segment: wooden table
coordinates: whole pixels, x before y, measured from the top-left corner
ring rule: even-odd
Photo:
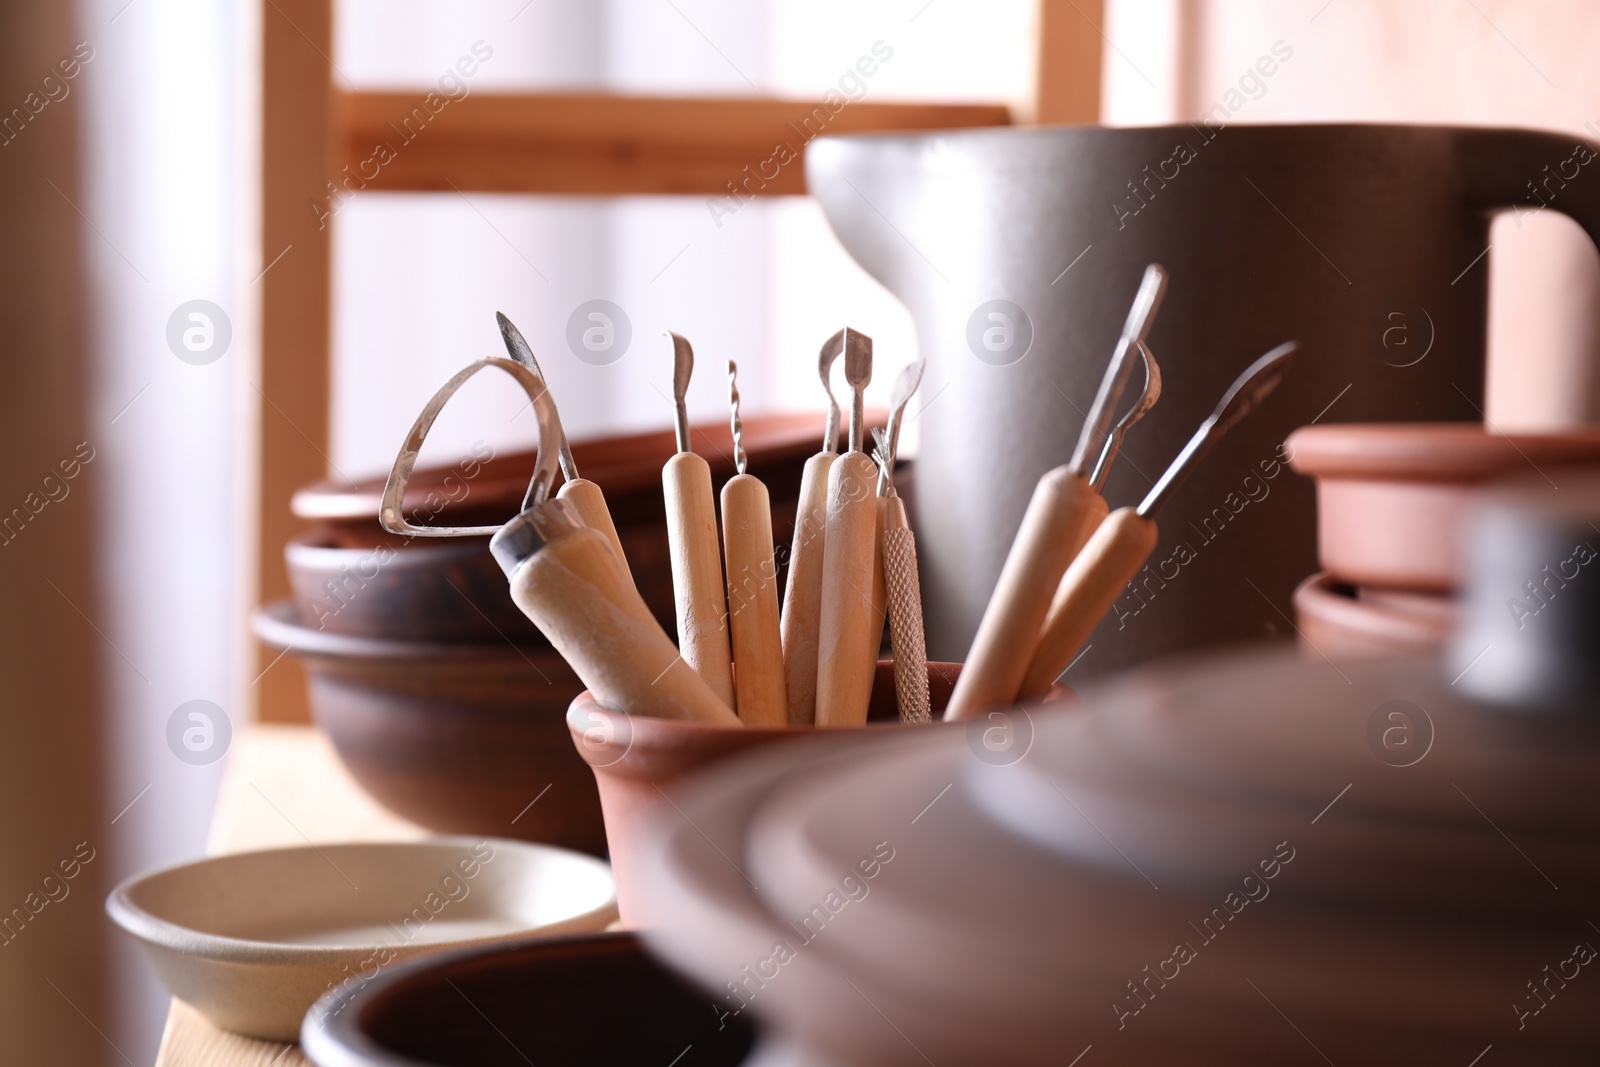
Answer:
[[[427,836],[423,829],[383,810],[355,784],[322,734],[310,726],[251,725],[237,735],[222,781],[207,848],[211,854],[335,841],[364,840],[410,840]],[[245,1038],[218,1029],[187,1005],[174,999],[157,1057],[157,1067],[311,1067],[297,1046]]]

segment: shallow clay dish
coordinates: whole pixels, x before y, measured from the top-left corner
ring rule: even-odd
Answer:
[[[139,876],[118,885],[106,902],[109,915],[138,940],[165,987],[224,1029],[269,1040],[294,1041],[310,1005],[333,985],[367,981],[399,961],[448,948],[510,940],[533,933],[552,934],[603,930],[615,917],[614,886],[605,863],[570,851],[500,839],[459,837],[419,842],[335,844],[224,855]]]
[[[1435,654],[1447,644],[1457,611],[1454,598],[1422,594],[1359,590],[1321,572],[1306,579],[1295,591],[1293,598],[1300,642],[1309,656],[1335,658]]]
[[[1545,434],[1493,435],[1482,424],[1426,424],[1307,425],[1291,434],[1287,442],[1294,470],[1317,479],[1319,558],[1324,569],[1336,579],[1356,586],[1447,593],[1462,584],[1460,533],[1484,482],[1519,474],[1545,480],[1556,493],[1562,468],[1600,464],[1600,427]]]
[[[330,994],[308,1014],[300,1036],[305,1053],[319,1067],[417,1067],[471,1063],[483,1067],[524,1067],[528,1064],[643,1064],[658,1067],[727,1067],[744,1062],[754,1040],[748,1017],[719,1019],[708,1007],[709,998],[657,963],[630,933],[611,933],[541,940],[460,953],[399,968],[349,995]]]
[[[303,624],[292,602],[280,601],[261,608],[253,619],[256,633],[267,645],[290,649],[306,666],[312,714],[358,783],[386,808],[431,830],[446,833],[471,833],[538,841],[604,856],[606,839],[593,775],[571,745],[564,720],[568,704],[584,687],[563,659],[547,646],[488,643],[405,642],[329,633]]]

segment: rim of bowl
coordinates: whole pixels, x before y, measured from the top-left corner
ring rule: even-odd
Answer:
[[[532,656],[550,657],[559,655],[548,645],[535,643],[409,641],[331,632],[308,627],[293,597],[287,597],[261,605],[252,613],[251,626],[256,637],[270,647],[291,650],[298,655],[337,658],[418,661],[526,661]]]
[[[402,962],[363,985],[358,992],[348,995],[337,989],[322,994],[308,1011],[300,1027],[300,1044],[307,1057],[323,1067],[432,1067],[379,1044],[362,1027],[363,1014],[374,999],[434,968],[445,970],[462,963],[498,954],[548,949],[557,952],[576,942],[591,941],[608,948],[632,943],[641,953],[650,953],[636,931],[616,930],[575,933],[548,937],[523,937],[500,944],[465,947]],[[342,996],[347,997],[344,1007],[337,1013],[316,1010],[326,1004],[330,1006]],[[323,1025],[313,1027],[313,1017],[320,1019]]]
[[[142,942],[179,952],[187,957],[237,963],[280,963],[327,962],[378,947],[372,944],[303,945],[213,934],[190,927],[155,914],[132,901],[131,893],[141,885],[156,878],[249,855],[253,856],[322,850],[321,846],[307,845],[221,854],[150,870],[126,878],[106,897],[106,912],[119,927]],[[609,864],[593,856],[557,846],[501,838],[443,834],[411,841],[331,842],[326,846],[388,849],[433,846],[472,845],[488,840],[497,849],[527,852],[553,852],[572,856],[611,875]],[[511,933],[426,943],[429,950],[480,947],[513,938],[530,938],[545,928],[559,932],[578,922],[591,921],[602,927],[616,918],[615,881],[609,897],[602,905],[557,921]]]

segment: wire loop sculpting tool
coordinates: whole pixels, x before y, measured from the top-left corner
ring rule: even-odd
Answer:
[[[391,469],[380,506],[380,522],[389,532],[409,536],[446,537],[491,535],[490,550],[507,575],[513,600],[547,637],[601,704],[617,711],[729,725],[739,722],[728,706],[691,671],[681,666],[676,648],[640,598],[621,561],[603,535],[585,525],[569,502],[549,497],[557,474],[562,431],[557,409],[541,377],[522,363],[496,357],[469,364],[446,382],[423,409],[408,434]],[[539,428],[540,449],[520,513],[502,526],[438,527],[412,525],[402,514],[404,495],[426,436],[446,403],[467,380],[488,367],[502,370],[520,383],[533,405]]]

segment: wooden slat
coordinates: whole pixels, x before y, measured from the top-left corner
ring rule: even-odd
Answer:
[[[1006,125],[1011,119],[1004,105],[847,103],[835,113],[823,104],[774,99],[632,97],[604,94],[475,94],[454,102],[432,96],[437,113],[428,111],[425,92],[376,93],[335,93],[344,179],[350,189],[476,191],[593,195],[640,194],[726,195],[734,185],[760,195],[805,193],[801,155],[808,140],[820,133],[932,129]]]
[[[1102,71],[1104,0],[1039,0],[1038,15],[1036,82],[1032,121],[1041,124],[1095,124],[1100,120],[1100,87]]]
[[[330,233],[311,206],[322,201],[326,182],[335,177],[330,126],[330,59],[333,50],[331,0],[276,0],[262,8],[262,269],[262,332],[259,389],[260,421],[257,566],[257,595],[262,602],[288,594],[282,549],[301,523],[290,512],[290,498],[298,486],[326,478],[330,388]],[[278,652],[258,647],[258,660],[252,678],[272,664],[255,682],[259,717],[275,721],[308,720],[304,674],[291,655],[272,663]]]

